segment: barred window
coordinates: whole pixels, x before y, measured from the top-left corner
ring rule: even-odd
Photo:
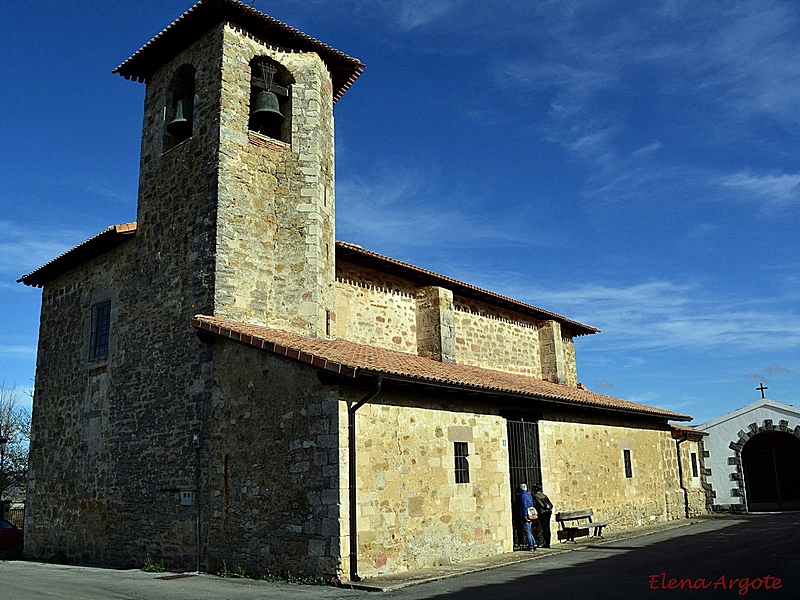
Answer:
[[[631,451],[626,448],[623,452],[624,463],[625,475],[626,478],[632,478],[632,470]]]
[[[108,300],[92,305],[91,324],[90,350],[89,354],[90,360],[95,360],[104,358],[108,355],[110,324],[110,315],[111,301]]]
[[[455,483],[469,483],[469,472],[468,451],[468,442],[454,442],[455,470]]]
[[[697,453],[690,453],[691,465],[692,473],[692,477],[695,478],[699,477],[699,473],[697,457]]]

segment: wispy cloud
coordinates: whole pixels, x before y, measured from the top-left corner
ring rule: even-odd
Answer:
[[[774,363],[773,363],[764,368],[765,372],[773,375],[782,374],[793,374],[794,372],[792,370]]]
[[[37,349],[35,345],[6,345],[0,344],[0,356],[7,358],[25,359],[36,358]]]
[[[682,198],[716,201],[727,192],[761,204],[767,213],[798,204],[800,175],[792,173],[743,171],[732,174],[714,172],[718,165],[706,165],[694,154],[674,149],[702,147],[709,138],[759,145],[767,144],[756,132],[760,126],[795,126],[800,120],[800,54],[795,51],[800,18],[793,3],[774,0],[749,0],[729,5],[721,2],[695,3],[670,0],[646,9],[633,3],[591,2],[540,2],[536,29],[541,41],[535,56],[496,57],[495,67],[496,84],[506,89],[517,87],[551,98],[546,127],[547,136],[594,169],[585,191],[591,205],[607,205],[651,197],[652,189],[676,203]],[[663,131],[671,139],[668,152],[660,139],[631,150],[643,122],[648,129],[659,120],[673,121],[677,114],[683,121],[678,127]],[[605,20],[615,20],[613,28],[590,25]],[[641,122],[643,109],[656,118]]]
[[[464,249],[472,246],[489,247],[526,246],[558,243],[555,235],[544,233],[534,237],[514,214],[501,219],[494,215],[491,220],[483,218],[484,207],[473,191],[440,190],[436,175],[396,167],[390,170],[374,173],[369,177],[353,178],[337,182],[337,238],[386,251],[394,248],[437,247],[457,245]]]
[[[427,25],[438,20],[451,11],[456,3],[454,0],[406,0],[396,3],[398,6],[398,24],[404,29],[413,29]]]
[[[768,212],[776,211],[792,205],[800,204],[800,174],[774,173],[763,175],[758,175],[748,171],[743,171],[735,174],[722,177],[716,180],[717,184],[734,191],[739,199],[743,201],[760,202]]]
[[[54,258],[76,244],[90,237],[94,233],[82,233],[75,230],[42,228],[34,226],[23,226],[10,221],[0,221],[0,272],[8,275],[17,278]]]
[[[624,286],[589,285],[556,291],[523,289],[512,290],[511,295],[597,326],[603,331],[603,350],[619,349],[624,351],[682,349],[697,351],[715,348],[737,353],[759,350],[790,349],[800,342],[800,314],[789,308],[776,308],[775,299],[745,302],[728,299],[698,283],[677,283],[666,281],[654,281]],[[794,306],[790,299],[785,299],[785,307]]]

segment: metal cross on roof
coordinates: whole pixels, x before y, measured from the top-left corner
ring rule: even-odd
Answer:
[[[765,398],[764,390],[768,389],[770,389],[762,384],[764,383],[760,383],[760,386],[754,389],[759,390],[760,390],[762,395],[762,399]]]

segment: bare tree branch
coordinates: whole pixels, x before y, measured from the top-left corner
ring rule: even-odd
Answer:
[[[16,494],[25,490],[27,474],[31,424],[31,414],[19,404],[20,394],[15,384],[8,388],[4,380],[0,385],[0,437],[7,440],[0,465],[0,499],[4,499],[12,493]]]

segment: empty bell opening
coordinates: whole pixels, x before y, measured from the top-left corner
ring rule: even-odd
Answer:
[[[278,99],[274,93],[269,91],[260,91],[257,95],[251,115],[251,124],[255,130],[260,131],[263,129],[278,127],[284,123],[284,116],[280,111]]]

